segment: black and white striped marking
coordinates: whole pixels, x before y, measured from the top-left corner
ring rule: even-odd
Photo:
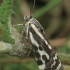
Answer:
[[[26,37],[28,38],[32,45],[32,46],[35,56],[38,66],[40,70],[63,70],[62,67],[61,62],[56,53],[48,42],[45,36],[45,34],[43,28],[37,20],[33,18],[32,18],[26,23],[25,28],[26,29],[24,29],[26,33]]]

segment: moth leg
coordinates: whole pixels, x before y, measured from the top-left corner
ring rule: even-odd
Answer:
[[[32,50],[32,46],[27,56],[28,58]]]
[[[24,30],[22,30],[21,35],[21,40],[23,43],[27,41],[26,34]]]

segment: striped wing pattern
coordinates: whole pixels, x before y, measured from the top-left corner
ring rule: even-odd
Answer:
[[[56,53],[53,49],[50,44],[47,40],[45,35],[44,30],[43,28],[37,20],[33,18],[32,18],[25,24],[25,28],[24,29],[26,33],[26,36],[29,40],[31,42],[35,57],[36,60],[39,68],[41,70],[63,70],[63,68],[61,64],[61,62]]]

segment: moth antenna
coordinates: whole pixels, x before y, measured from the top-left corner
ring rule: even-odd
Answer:
[[[34,0],[33,7],[34,10],[35,6],[36,0]],[[27,1],[28,0],[24,0],[27,4],[29,7],[30,7]]]
[[[35,6],[36,0],[34,0],[33,8],[34,10]]]
[[[27,1],[28,0],[24,0],[27,4],[30,8],[28,1],[27,3]]]

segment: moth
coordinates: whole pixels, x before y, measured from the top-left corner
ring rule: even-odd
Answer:
[[[63,70],[63,68],[60,60],[58,56],[57,55],[57,54],[51,46],[47,39],[46,38],[44,30],[40,23],[34,18],[31,17],[33,16],[28,15],[24,15],[24,19],[26,22],[24,29],[25,33],[26,33],[26,37],[31,43],[32,47],[35,57],[37,63],[40,70]]]

